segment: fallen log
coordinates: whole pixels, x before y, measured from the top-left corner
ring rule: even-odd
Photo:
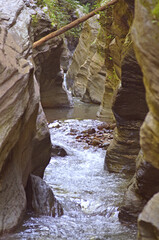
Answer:
[[[95,15],[100,11],[104,11],[106,8],[107,7],[111,5],[113,5],[119,0],[112,0],[110,1],[104,5],[96,9],[84,16],[80,18],[79,18],[72,22],[53,32],[49,34],[37,41],[33,43],[33,48],[35,48],[41,45],[45,42],[52,38],[53,38],[62,34],[74,27],[87,20]]]

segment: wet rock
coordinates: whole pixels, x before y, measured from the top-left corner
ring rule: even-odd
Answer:
[[[147,203],[142,212],[139,216],[138,221],[138,240],[155,240],[159,239],[159,201],[159,193],[158,193],[154,195],[148,203]]]
[[[27,188],[28,188],[26,192],[27,192],[28,202],[28,208],[32,209],[36,213],[38,214],[52,216],[52,217],[59,216],[63,215],[63,210],[61,205],[57,200],[54,195],[51,188],[46,184],[44,180],[43,180],[39,177],[38,176],[30,175],[30,179],[29,179]]]
[[[76,136],[76,140],[79,142],[84,142],[95,147],[97,147],[105,149],[110,145],[110,141],[113,137],[112,132],[109,132],[111,131],[104,128],[108,127],[109,129],[109,125],[103,122],[103,123],[97,126],[97,129],[93,128],[86,129]],[[99,130],[100,128],[102,130]],[[98,128],[99,126],[99,129]]]
[[[78,130],[71,128],[70,131],[70,135],[77,135],[78,131]]]
[[[94,134],[96,131],[94,128],[90,128],[87,130],[81,132],[83,133]]]
[[[116,123],[113,123],[109,125],[110,130],[111,129],[115,129],[116,125]]]
[[[110,142],[105,142],[102,144],[102,149],[103,147],[106,151],[107,150],[110,144]]]
[[[111,126],[107,123],[103,123],[97,127],[99,129],[97,130],[109,129],[110,127]]]
[[[99,145],[101,143],[100,139],[94,138],[92,142],[92,145],[95,146]]]
[[[52,145],[51,156],[53,157],[54,156],[58,156],[65,157],[67,154],[66,150],[60,146],[54,145]]]
[[[49,128],[60,128],[61,126],[59,122],[54,122],[49,124]]]

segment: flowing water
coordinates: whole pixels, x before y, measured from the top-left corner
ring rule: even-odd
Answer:
[[[45,172],[44,180],[50,185],[53,190],[56,197],[62,205],[64,210],[64,214],[62,217],[36,216],[32,215],[32,213],[28,213],[25,220],[20,228],[13,234],[7,235],[0,239],[11,240],[34,240],[32,239],[39,240],[136,240],[136,230],[135,226],[129,227],[120,223],[118,219],[118,209],[122,200],[123,196],[128,180],[126,177],[120,174],[111,174],[103,169],[105,153],[106,151],[100,148],[89,146],[84,141],[77,142],[76,137],[80,132],[86,129],[91,128],[97,129],[97,126],[102,123],[97,120],[91,120],[87,119],[83,120],[71,119],[57,121],[56,119],[53,124],[49,124],[52,143],[60,146],[64,148],[68,154],[64,157],[57,156],[52,158]],[[89,118],[89,111],[85,109],[83,114],[79,115]],[[50,122],[53,121],[50,113],[49,118]],[[64,111],[60,115],[65,114]],[[53,115],[55,117],[55,111]]]

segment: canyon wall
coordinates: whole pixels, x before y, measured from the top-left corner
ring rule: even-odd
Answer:
[[[73,55],[72,61],[67,73],[66,77],[67,81],[67,85],[70,90],[71,87],[73,95],[80,97],[84,95],[86,89],[88,72],[88,68],[90,64],[92,56],[93,56],[96,51],[96,44],[94,44],[94,42],[97,36],[98,32],[99,24],[97,21],[97,17],[95,16],[84,23],[83,29],[80,36],[78,45],[77,46]]]
[[[108,122],[114,122],[114,117],[111,108],[112,107],[113,95],[119,84],[119,78],[115,72],[114,67],[110,53],[111,48],[114,52],[113,43],[110,45],[114,37],[112,32],[112,8],[108,8],[105,12],[92,18],[85,22],[79,41],[78,45],[73,56],[72,62],[68,70],[67,75],[67,82],[68,88],[71,88],[73,95],[81,98],[82,101],[89,103],[101,104],[100,108],[97,114],[99,117],[103,118]]]
[[[119,0],[113,9],[113,32],[116,38],[112,42],[120,54],[111,51],[114,68],[117,62],[116,73],[121,80],[121,86],[115,96],[112,109],[117,123],[117,128],[115,129],[113,141],[107,151],[105,162],[105,167],[111,172],[124,172],[129,173],[130,177],[135,171],[135,174],[131,181],[124,198],[123,205],[120,210],[119,219],[126,221],[136,220],[139,215],[138,226],[139,228],[138,239],[142,240],[147,239],[158,239],[159,234],[158,219],[158,200],[159,182],[158,178],[159,170],[159,148],[158,144],[159,140],[158,133],[159,120],[158,91],[158,82],[159,70],[158,66],[159,30],[159,10],[157,1],[148,0],[144,1],[136,0],[134,6],[134,1]]]
[[[159,70],[158,66],[159,58],[158,54],[159,46],[159,27],[158,23],[159,21],[157,7],[157,2],[150,0],[142,1],[136,0],[135,11],[135,16],[132,28],[132,35],[136,56],[142,70],[144,83],[146,91],[146,100],[148,105],[149,111],[141,128],[140,135],[140,139],[141,151],[137,159],[136,172],[131,185],[129,187],[125,196],[124,205],[121,210],[121,216],[130,217],[137,217],[142,210],[147,201],[152,198],[149,203],[148,203],[139,217],[139,239],[145,239],[145,235],[149,239],[158,239],[158,225],[156,225],[158,217],[158,195],[152,196],[159,191],[159,182],[158,178],[159,170],[159,136],[158,132],[159,120],[159,106],[158,99],[159,93],[158,82]]]
[[[50,160],[51,146],[50,137],[46,119],[40,101],[40,89],[39,84],[41,78],[36,79],[35,74],[34,63],[32,51],[33,30],[31,26],[32,16],[35,12],[29,8],[30,1],[25,1],[25,5],[22,0],[16,0],[12,1],[0,1],[0,20],[1,24],[0,29],[0,112],[0,234],[14,229],[22,219],[26,209],[27,201],[25,189],[27,185],[28,178],[31,173],[38,176],[43,177],[44,170]],[[50,47],[46,45],[35,52],[41,54],[41,62],[44,62],[49,54],[55,52]],[[61,39],[53,47],[61,44]],[[36,61],[36,70],[39,67]]]
[[[69,102],[67,94],[63,87],[64,73],[60,65],[61,63],[61,58],[65,56],[61,54],[64,53],[64,43],[62,37],[56,37],[44,43],[44,44],[33,50],[33,57],[35,64],[35,75],[40,86],[40,94],[42,105],[45,108],[69,107]],[[52,26],[49,18],[40,8],[35,5],[37,4],[31,4],[31,2],[28,2],[28,10],[32,16],[32,25],[30,33],[31,38],[33,42],[34,42],[45,36],[55,30]]]
[[[113,104],[112,109],[116,120],[117,126],[114,132],[114,137],[107,151],[105,159],[105,168],[112,172],[122,172],[129,173],[133,174],[135,170],[135,160],[138,154],[140,149],[139,140],[139,133],[140,127],[144,119],[147,112],[147,105],[145,99],[145,90],[142,78],[143,78],[141,70],[135,56],[131,37],[130,32],[131,26],[133,21],[134,13],[134,3],[122,0],[119,0],[115,5],[113,9],[113,32],[115,36],[114,43],[113,47],[115,50],[111,52],[115,70],[117,74],[121,81],[121,85],[119,89],[116,94]]]

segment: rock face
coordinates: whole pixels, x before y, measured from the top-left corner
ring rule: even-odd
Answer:
[[[72,94],[80,98],[85,102],[98,104],[102,104],[98,113],[96,114],[100,117],[104,117],[106,121],[110,122],[114,122],[114,117],[111,109],[112,105],[112,101],[114,92],[119,84],[119,79],[115,73],[111,55],[110,54],[110,48],[112,48],[112,44],[110,45],[111,42],[114,37],[112,32],[112,8],[108,8],[105,12],[105,14],[92,18],[84,24],[83,31],[80,38],[79,43],[74,54],[73,59],[67,74],[67,79],[68,87],[72,89]],[[97,17],[99,18],[97,21]]]
[[[72,62],[68,70],[66,78],[67,78],[67,84],[68,88],[72,88],[72,91],[75,96],[83,96],[85,92],[87,83],[88,69],[89,65],[91,61],[91,57],[93,56],[96,51],[96,46],[94,42],[97,36],[99,27],[99,23],[97,22],[97,18],[96,16],[92,18],[85,22],[83,30],[80,36],[79,42],[73,56]]]
[[[140,135],[140,140],[141,148],[143,153],[137,160],[137,164],[136,173],[134,179],[127,192],[125,198],[124,205],[121,210],[121,215],[128,216],[138,216],[146,202],[156,193],[159,192],[159,183],[158,179],[159,169],[159,144],[158,146],[159,138],[158,130],[159,128],[159,106],[158,97],[159,93],[158,80],[159,70],[158,66],[159,58],[158,52],[159,48],[159,37],[158,33],[159,31],[158,18],[153,14],[153,10],[156,6],[155,2],[150,0],[142,1],[136,0],[135,17],[132,29],[132,35],[134,43],[137,59],[141,67],[143,73],[144,83],[146,91],[146,98],[149,109],[149,111],[143,124],[141,128]],[[147,225],[147,230],[145,234],[145,238],[143,238],[142,232],[139,239],[157,239],[157,235],[155,235],[151,238],[152,229],[148,222],[147,224],[143,223],[145,229]],[[152,224],[156,214],[155,210],[151,211],[149,207],[145,209],[149,213],[149,220]],[[142,228],[142,222],[139,217],[139,227]],[[141,216],[144,216],[145,221],[147,221],[145,218],[145,210]],[[158,201],[156,196],[154,201]]]
[[[94,42],[90,47],[90,51],[92,49],[94,53],[92,56],[88,53],[87,54],[85,63],[81,66],[81,71],[84,67],[86,70],[84,74],[83,74],[86,79],[87,79],[86,83],[86,87],[83,95],[82,96],[82,100],[85,102],[91,102],[95,103],[100,104],[102,100],[104,92],[105,81],[106,77],[105,54],[106,38],[105,29],[104,29],[101,24],[98,28],[98,34]],[[81,77],[80,79],[80,74],[81,72],[79,70],[79,76],[78,74],[76,78],[82,85]],[[74,89],[76,89],[76,85],[74,83]],[[99,19],[100,23],[102,22]]]
[[[143,240],[147,239],[154,240],[159,239],[159,201],[159,194],[155,194],[152,198],[147,204],[144,208],[142,213],[139,215],[138,222],[139,233],[138,234],[138,240]]]
[[[53,216],[51,217],[59,216],[63,215],[63,210],[61,205],[57,200],[54,195],[50,187],[39,177],[31,174],[30,178],[28,182],[27,189],[28,207],[33,210],[35,211],[35,213],[42,215]]]
[[[97,114],[98,117],[103,118],[108,122],[114,122],[114,116],[112,110],[113,96],[117,89],[118,89],[120,82],[121,68],[120,57],[121,51],[120,46],[121,44],[119,40],[121,40],[120,32],[119,30],[117,35],[114,30],[113,17],[113,8],[109,8],[105,10],[105,15],[101,14],[100,18],[100,22],[101,26],[104,31],[104,41],[105,45],[104,47],[105,61],[104,63],[106,76],[105,78],[104,93],[102,97],[102,101],[99,110]]]
[[[29,39],[29,35],[31,18],[29,13],[22,0],[15,0],[13,1],[8,1],[0,2],[0,20],[1,24],[0,33],[0,117],[0,201],[0,233],[13,229],[20,221],[26,208],[26,196],[24,188],[26,186],[29,174],[33,172],[41,177],[44,170],[50,159],[50,138],[44,113],[41,107],[40,101],[39,86],[35,78],[34,73],[31,45]]]
[[[147,112],[147,105],[145,99],[145,91],[142,79],[142,73],[136,59],[133,48],[131,38],[129,33],[129,29],[131,26],[133,18],[133,9],[134,7],[133,2],[128,5],[127,1],[120,0],[114,7],[113,12],[114,20],[113,22],[114,32],[116,36],[115,39],[115,44],[119,43],[118,46],[118,54],[120,51],[121,54],[116,55],[114,60],[116,72],[121,79],[121,86],[118,91],[112,108],[117,123],[117,127],[114,133],[114,138],[109,148],[108,148],[105,160],[105,166],[109,171],[116,172],[129,172],[133,173],[135,170],[135,160],[138,154],[140,149],[139,140],[139,133],[140,127],[144,119]],[[120,65],[121,67],[121,74],[120,71]],[[119,28],[120,30],[120,36],[119,33]],[[118,59],[117,57],[121,57]]]
[[[63,87],[63,72],[60,66],[60,62],[62,57],[64,57],[64,53],[62,56],[63,48],[64,50],[64,45],[62,37],[57,37],[50,40],[41,46],[33,50],[33,56],[35,63],[35,74],[38,81],[40,85],[40,93],[42,105],[44,108],[65,107],[69,107],[69,101],[66,92]],[[50,20],[46,17],[41,9],[35,6],[34,5],[30,11],[34,16],[32,23],[32,29],[31,33],[32,37],[32,41],[36,41],[53,31]]]

